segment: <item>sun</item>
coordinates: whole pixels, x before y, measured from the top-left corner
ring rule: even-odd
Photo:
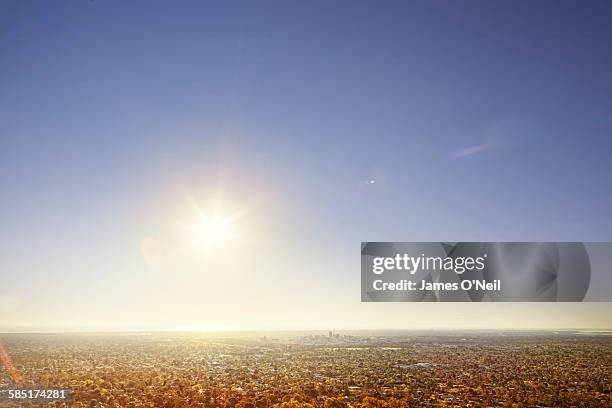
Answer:
[[[236,231],[234,220],[232,216],[215,213],[208,214],[203,213],[198,216],[191,228],[191,246],[194,248],[205,248],[209,249],[220,248],[225,248],[230,241],[235,237]]]
[[[185,188],[185,206],[181,211],[182,215],[178,217],[172,224],[177,234],[178,246],[177,252],[202,254],[208,257],[218,253],[229,253],[238,249],[245,241],[249,241],[250,225],[249,219],[254,205],[237,204],[239,203],[228,199],[222,190],[208,195],[208,199],[203,202],[194,194],[190,190]]]

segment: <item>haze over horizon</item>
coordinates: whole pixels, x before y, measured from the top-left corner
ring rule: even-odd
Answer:
[[[300,330],[498,328],[612,329],[611,303],[360,303],[360,241],[612,241],[610,172],[612,88],[612,3],[598,0],[585,5],[567,1],[497,3],[473,1],[469,10],[455,2],[257,2],[183,2],[171,6],[157,2],[61,2],[5,1],[0,3],[0,226],[0,332],[12,328],[96,327],[178,329]]]

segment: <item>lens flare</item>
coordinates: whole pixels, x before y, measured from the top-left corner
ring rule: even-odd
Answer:
[[[4,367],[9,374],[12,379],[18,386],[22,385],[23,380],[21,376],[17,371],[10,357],[6,351],[3,344],[0,338],[0,361],[2,361]]]

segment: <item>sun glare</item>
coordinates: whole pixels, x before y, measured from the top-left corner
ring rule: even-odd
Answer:
[[[254,206],[238,206],[233,202],[226,200],[222,191],[210,196],[204,202],[200,200],[188,189],[184,188],[187,210],[182,216],[172,223],[179,235],[180,244],[177,253],[190,252],[207,256],[211,256],[215,253],[226,252],[237,249],[237,246],[244,242],[249,232],[249,221],[244,217],[251,212]]]
[[[192,229],[192,246],[196,248],[200,247],[209,248],[221,248],[225,247],[235,234],[235,227],[231,217],[218,214],[201,214],[199,218],[196,221]]]

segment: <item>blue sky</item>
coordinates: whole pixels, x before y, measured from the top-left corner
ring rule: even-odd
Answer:
[[[183,268],[176,264],[148,279],[138,250],[143,237],[158,235],[183,199],[177,191],[186,188],[205,205],[211,190],[220,190],[240,208],[264,201],[252,217],[261,241],[280,242],[286,261],[272,257],[277,273],[255,268],[252,276],[272,276],[277,291],[292,291],[288,281],[299,282],[309,295],[298,296],[291,317],[274,314],[284,303],[274,290],[256,301],[278,326],[304,326],[313,312],[334,304],[314,305],[313,298],[335,298],[340,306],[324,324],[352,326],[351,311],[357,309],[374,322],[379,310],[399,315],[406,305],[372,306],[358,304],[358,242],[372,240],[562,240],[612,241],[612,191],[609,184],[612,123],[612,5],[608,2],[337,2],[151,2],[71,1],[59,2],[5,1],[0,4],[0,226],[0,269],[7,324],[84,324],[85,317],[69,317],[76,305],[101,321],[113,322],[105,308],[90,306],[92,296],[109,294],[118,278],[141,287],[144,300],[168,283],[168,273]],[[150,301],[134,302],[128,290],[117,295],[128,326],[144,320],[155,326],[155,318],[146,314]],[[580,325],[591,312],[603,316],[610,305],[574,305],[567,325]],[[213,324],[244,325],[240,301],[234,311]],[[179,315],[186,308],[206,307],[193,296],[193,304],[167,306]],[[227,278],[225,286],[240,281],[259,294],[262,283]],[[191,278],[170,290],[178,299]],[[58,306],[46,315],[41,311],[43,301]],[[479,311],[471,309],[474,326],[482,321]],[[412,324],[396,317],[386,325]],[[541,320],[556,310],[544,305]],[[193,315],[180,324],[201,324]],[[185,269],[207,270],[190,261]],[[163,324],[171,324],[175,315],[169,314]]]

